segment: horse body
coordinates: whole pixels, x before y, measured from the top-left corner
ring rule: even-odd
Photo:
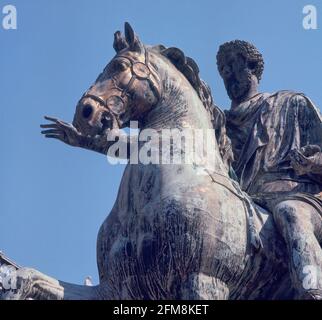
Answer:
[[[209,177],[198,175],[192,167],[184,168],[180,166],[165,168],[153,165],[128,165],[124,173],[115,205],[100,229],[97,248],[99,270],[101,285],[105,286],[109,299],[223,299],[232,298],[245,299],[272,298],[283,284],[284,278],[287,278],[287,267],[284,263],[282,245],[279,240],[270,214],[262,213],[265,218],[262,230],[263,249],[258,253],[252,253],[247,240],[247,224],[245,210],[240,200],[232,197],[224,187],[214,183]],[[192,182],[187,184],[187,179]]]
[[[164,299],[197,298],[211,299],[228,297],[228,288],[224,281],[233,277],[239,278],[245,266],[245,256],[247,245],[246,220],[242,205],[239,200],[234,201],[224,188],[213,183],[209,176],[199,176],[192,167],[172,166],[166,169],[161,166],[128,165],[124,174],[117,199],[113,209],[100,229],[97,250],[101,282],[107,284],[111,298],[134,299]],[[221,283],[223,292],[218,292],[216,282]],[[222,199],[216,201],[212,195]],[[191,182],[187,185],[187,177]],[[233,217],[230,212],[236,212]]]
[[[216,162],[202,167],[191,164],[172,165],[164,164],[128,164],[124,173],[115,205],[100,229],[97,248],[99,270],[101,282],[106,285],[109,299],[227,299],[232,291],[236,297],[242,298],[255,297],[254,290],[258,285],[255,281],[259,274],[265,275],[263,282],[267,281],[266,276],[277,271],[276,260],[276,253],[271,243],[269,256],[273,261],[263,255],[254,262],[252,255],[248,254],[249,249],[247,223],[247,216],[242,201],[233,195],[223,186],[214,182],[206,172],[216,172],[226,177],[225,182],[229,184],[229,180],[218,151],[218,147],[214,137],[211,148],[217,153]],[[207,112],[188,81],[170,65],[165,65],[161,68],[166,77],[163,81],[163,99],[154,111],[158,116],[158,122],[152,114],[144,125],[149,128],[160,129],[187,126],[191,129],[207,128],[213,129]],[[165,122],[162,115],[177,113],[176,123]],[[159,67],[164,61],[154,61]],[[266,262],[275,268],[263,266]],[[151,59],[161,59],[150,54]],[[245,291],[246,283],[249,287]]]

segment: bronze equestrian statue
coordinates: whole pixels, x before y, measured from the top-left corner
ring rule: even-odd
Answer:
[[[74,285],[53,279],[33,269],[19,268],[16,273],[17,290],[2,290],[2,298],[9,299],[282,299],[298,297],[298,291],[292,287],[294,280],[289,271],[289,257],[284,235],[280,237],[281,228],[276,228],[273,215],[255,203],[231,177],[233,173],[229,165],[234,164],[237,175],[243,179],[233,161],[230,141],[226,134],[225,115],[213,104],[210,89],[200,78],[197,64],[178,49],[144,45],[134,32],[130,25],[125,23],[125,37],[119,32],[115,33],[114,45],[116,55],[78,102],[72,125],[52,117],[46,117],[51,123],[42,126],[45,137],[61,140],[69,145],[107,154],[113,143],[108,139],[109,133],[128,127],[131,121],[138,121],[140,130],[151,129],[158,131],[175,129],[214,130],[208,141],[209,150],[213,155],[214,162],[171,164],[153,163],[149,164],[129,162],[125,170],[114,207],[101,226],[97,241],[97,260],[99,272],[99,285],[91,287]],[[139,149],[146,147],[148,141],[140,141]],[[295,167],[296,155],[303,155],[293,152],[292,163]],[[123,143],[130,146],[132,141],[126,137]],[[186,151],[173,149],[172,155]],[[241,179],[241,187],[247,191]],[[233,93],[239,89],[234,86]]]

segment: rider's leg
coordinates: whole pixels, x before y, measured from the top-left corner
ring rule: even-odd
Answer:
[[[322,221],[321,216],[314,207],[307,203],[296,200],[287,200],[276,205],[273,212],[275,222],[286,243],[289,261],[291,276],[294,287],[297,291],[300,298],[322,299],[322,251],[319,242],[321,239]]]

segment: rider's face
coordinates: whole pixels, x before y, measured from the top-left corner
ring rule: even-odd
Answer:
[[[252,66],[248,62],[246,58],[240,53],[228,52],[225,57],[224,61],[220,67],[220,73],[224,81],[225,86],[228,94],[231,100],[241,102],[248,94],[250,90],[252,81]]]

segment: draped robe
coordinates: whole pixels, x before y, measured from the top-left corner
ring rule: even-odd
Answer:
[[[315,164],[309,174],[299,176],[292,167],[290,161],[290,151],[309,145],[317,145],[322,148],[322,118],[320,113],[309,98],[303,94],[290,91],[280,91],[273,94],[265,93],[260,93],[230,110],[225,111],[227,133],[231,141],[234,155],[233,167],[243,190],[247,192],[256,202],[270,210],[275,202],[290,199],[296,199],[311,203],[322,215],[322,203],[321,199],[322,183],[322,152],[316,153],[314,159]]]

